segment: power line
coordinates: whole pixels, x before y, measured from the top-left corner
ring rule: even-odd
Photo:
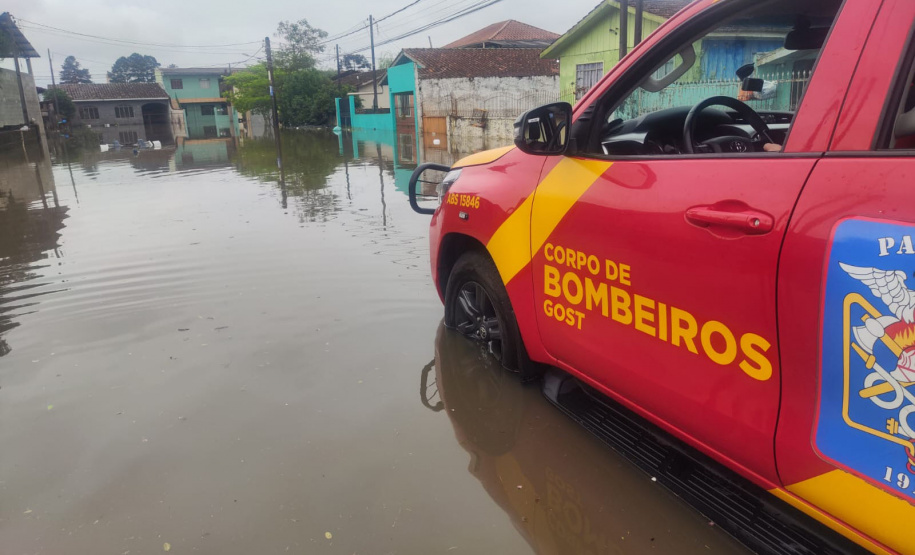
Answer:
[[[66,36],[70,39],[96,43],[111,46],[127,46],[136,47],[137,45],[132,45],[119,42],[109,42],[105,39],[89,38],[60,32],[37,27],[32,27],[28,24],[19,26],[24,29],[29,29],[34,32],[45,33],[57,36]],[[207,54],[222,55],[247,55],[246,52],[239,50],[224,50],[216,52],[212,51],[191,50],[168,47],[152,46],[142,46],[146,50],[181,53]]]
[[[432,15],[437,17],[441,13],[441,18],[433,18],[432,23],[434,23],[440,19],[444,19],[456,16],[462,16],[463,12],[473,8],[482,2],[479,0],[460,0],[456,2],[449,0],[440,0],[427,7],[423,14],[428,16]],[[404,21],[387,26],[385,35],[388,36],[392,30],[409,28],[410,25],[415,25],[415,21]],[[345,51],[350,54],[363,51],[369,48],[368,46],[361,46],[360,50],[348,51],[345,44],[352,42],[348,40],[341,45],[341,53]],[[398,40],[397,36],[389,40],[387,39],[382,43],[377,43],[376,46],[380,46]],[[454,12],[454,9],[464,3],[466,5]],[[326,62],[332,58],[327,57],[321,60]]]
[[[377,19],[375,21],[376,24],[402,12],[410,8],[423,1],[424,0],[415,0],[409,4],[387,15]]]
[[[412,30],[386,40],[375,44],[376,47],[385,45],[420,33],[441,25],[461,18],[496,4],[504,0],[480,0],[474,4],[460,11],[449,16],[445,16],[439,19],[423,25]],[[369,49],[369,45],[347,53],[351,54],[362,52]]]
[[[257,44],[262,41],[252,41],[240,43],[219,44],[197,45],[186,45],[162,43],[150,43],[105,37],[77,32],[59,28],[20,18],[17,18],[17,23],[22,22],[44,28],[69,34],[115,42],[119,42],[143,46],[169,47],[184,48],[207,48],[211,47],[216,48],[221,47],[242,46]]]
[[[329,38],[318,44],[323,45],[337,41],[342,38],[353,35],[364,30],[369,29],[369,24],[363,24],[363,26]],[[410,8],[425,0],[414,0],[414,1],[382,17],[375,19],[376,24],[409,9]]]

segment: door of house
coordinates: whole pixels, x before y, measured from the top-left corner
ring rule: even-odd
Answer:
[[[447,121],[445,117],[441,117],[423,116],[423,141],[426,149],[447,149]]]

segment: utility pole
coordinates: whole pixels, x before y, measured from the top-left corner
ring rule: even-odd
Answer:
[[[56,88],[56,83],[50,49],[48,49],[49,66],[51,71],[52,86],[54,90],[54,94],[52,95],[55,115],[53,122],[56,124],[59,122],[60,115],[58,101],[58,92]],[[55,129],[58,130],[58,126],[55,124]]]
[[[374,23],[373,16],[370,15],[369,19],[370,21],[370,33],[371,53],[373,77],[373,110],[377,110],[378,106],[377,83],[377,77],[376,64],[374,40]]]
[[[619,0],[620,8],[620,21],[618,61],[622,59],[626,54],[628,49],[628,18],[629,10],[628,8],[629,4],[628,0]]]
[[[282,151],[280,134],[279,130],[278,113],[274,75],[274,69],[269,37],[265,37],[265,50],[266,54],[268,75],[272,105],[273,127],[277,153],[277,166],[280,171],[281,181],[285,187],[284,172],[282,162]]]
[[[16,75],[20,100],[24,123],[25,126],[30,126],[30,120],[23,86],[22,82],[22,78],[19,60],[19,56],[21,53],[17,44],[16,51],[13,58],[14,60],[15,71]]]
[[[336,57],[337,77],[338,83],[337,83],[339,86],[339,82],[341,71],[341,69],[339,53],[339,46],[337,43],[336,48]]]
[[[634,45],[638,45],[642,40],[643,11],[643,0],[635,0],[635,14],[633,35],[634,37]]]

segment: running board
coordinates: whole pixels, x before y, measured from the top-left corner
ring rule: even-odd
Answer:
[[[815,555],[864,554],[868,552],[715,461],[671,436],[627,409],[612,402],[588,386],[558,370],[550,370],[543,376],[543,392],[549,401],[608,445],[673,492],[747,547],[759,554],[786,555]]]

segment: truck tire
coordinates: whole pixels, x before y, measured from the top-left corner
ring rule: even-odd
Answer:
[[[526,357],[522,352],[524,348],[513,310],[503,283],[494,263],[486,253],[478,251],[469,251],[460,256],[453,268],[447,282],[445,296],[445,325],[459,332],[465,336],[481,343],[507,370],[520,371],[521,360]]]

